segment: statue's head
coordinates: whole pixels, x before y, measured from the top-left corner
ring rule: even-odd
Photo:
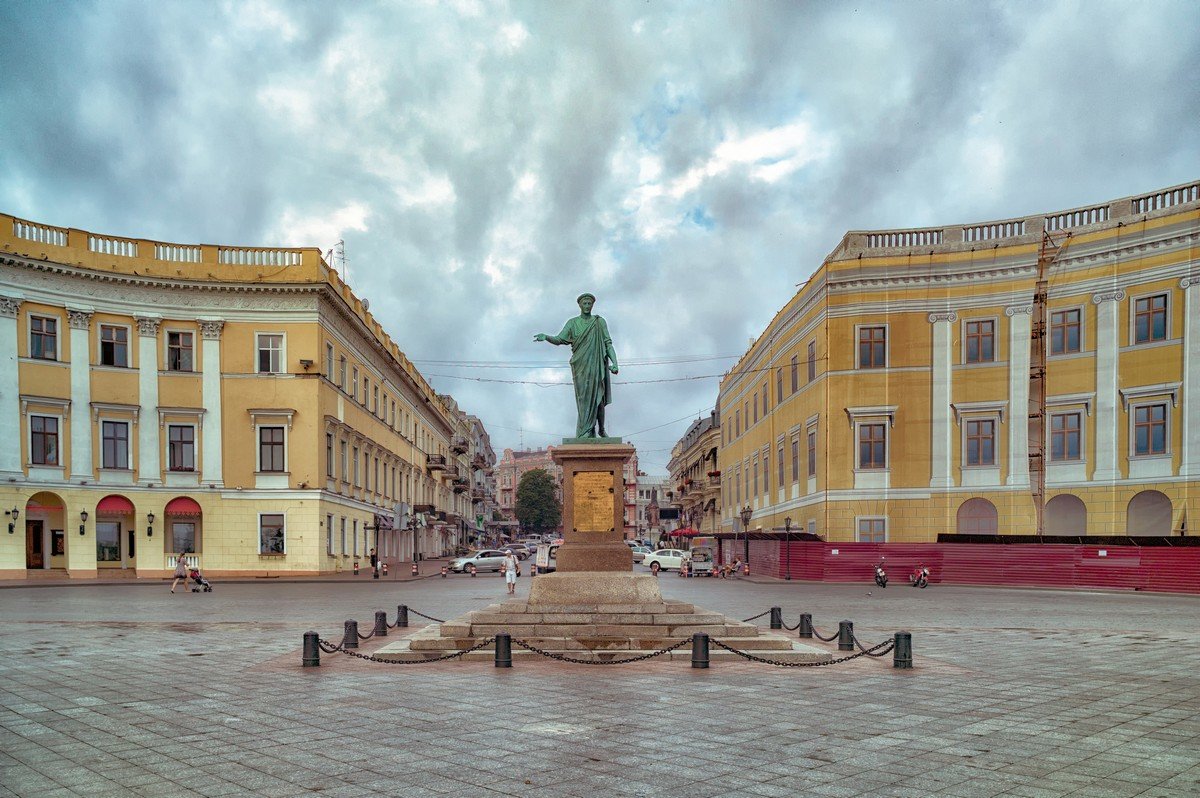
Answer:
[[[590,313],[595,301],[595,295],[586,292],[577,297],[577,302],[580,308],[583,313]]]

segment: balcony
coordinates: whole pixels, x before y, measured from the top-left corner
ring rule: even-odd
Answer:
[[[465,479],[465,477],[461,475],[457,465],[447,465],[444,470],[445,471],[444,476],[451,480]]]
[[[452,440],[450,447],[451,452],[455,454],[465,454],[469,449],[469,443],[465,437],[455,436]]]
[[[427,469],[432,472],[446,469],[446,459],[444,455],[438,454],[429,454],[427,457]]]

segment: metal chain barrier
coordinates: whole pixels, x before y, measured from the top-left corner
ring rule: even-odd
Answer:
[[[570,663],[588,665],[605,665],[624,664],[651,659],[679,649],[692,642],[691,638],[687,638],[665,648],[634,657],[610,660],[586,660],[546,651],[530,644],[526,641],[514,638],[513,643],[532,652],[548,658]]]
[[[711,644],[750,661],[783,667],[818,667],[842,663],[865,655],[876,656],[881,656],[889,653],[894,645],[894,641],[886,641],[872,648],[844,657],[822,662],[783,662],[753,655],[730,646],[717,639],[711,639]],[[881,652],[874,655],[875,650]]]
[[[796,625],[790,626],[785,623],[782,624],[783,628],[790,631],[798,630],[801,624],[801,621],[798,621]]]
[[[835,640],[839,637],[840,631],[831,635],[827,637],[822,635],[814,626],[812,631],[813,631],[814,636],[821,640],[825,642],[831,642]]]
[[[375,634],[375,630],[373,628],[371,633],[365,635],[361,633],[357,634],[359,640],[364,641],[372,638]]]
[[[482,640],[475,646],[446,655],[428,659],[403,661],[389,660],[380,659],[374,656],[361,654],[343,648],[339,645],[334,645],[322,640],[317,641],[321,650],[330,653],[340,652],[349,656],[381,664],[396,665],[421,664],[444,661],[458,658],[486,647],[495,641],[495,637],[489,637]]]
[[[867,648],[863,646],[856,636],[852,636],[852,640],[855,646],[865,655],[873,657],[882,657],[889,653],[892,649],[890,648],[879,653],[872,653],[879,649],[881,646],[891,644],[894,648],[894,641],[887,641],[883,644]]]
[[[408,611],[410,614],[418,616],[437,623],[445,623],[444,619],[438,619],[415,610],[410,607]]]
[[[758,619],[770,614],[770,610],[768,610],[750,618],[744,619],[741,621],[744,623],[751,622]]]

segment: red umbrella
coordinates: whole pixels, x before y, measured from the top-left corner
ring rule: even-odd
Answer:
[[[669,533],[669,537],[688,537],[686,538],[695,537],[701,533],[697,530],[692,528],[680,528]]]

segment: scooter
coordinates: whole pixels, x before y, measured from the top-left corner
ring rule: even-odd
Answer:
[[[914,587],[918,587],[923,589],[928,586],[929,569],[922,564],[909,575],[910,584]]]
[[[874,568],[875,573],[874,580],[877,585],[882,588],[886,588],[888,580],[886,573],[883,567],[883,563],[885,558],[881,558],[880,562],[875,565]]]

